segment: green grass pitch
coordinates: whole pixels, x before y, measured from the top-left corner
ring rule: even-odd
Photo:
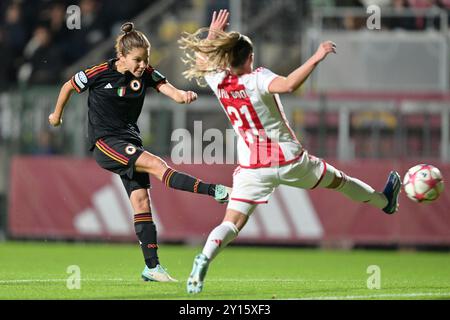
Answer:
[[[194,296],[186,294],[186,280],[191,269],[193,257],[201,248],[188,246],[160,245],[160,260],[172,276],[178,279],[179,283],[157,283],[145,282],[140,279],[143,263],[138,245],[124,244],[93,244],[42,242],[2,242],[0,246],[0,299],[136,299],[177,300],[206,299],[210,300],[315,299],[450,299],[450,254],[445,252],[383,251],[368,251],[356,250],[348,251],[290,248],[244,247],[229,247],[220,254],[210,267],[203,292]],[[67,285],[76,285],[67,269],[73,265],[80,267],[80,289],[69,289]],[[369,289],[367,282],[376,285],[377,274],[380,288]],[[368,266],[377,266],[380,273],[374,273]]]

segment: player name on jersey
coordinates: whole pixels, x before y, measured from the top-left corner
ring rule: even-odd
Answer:
[[[224,89],[220,89],[218,90],[219,98],[224,99],[230,99],[230,95],[234,99],[247,99],[248,97],[248,96],[245,90],[234,91],[230,91],[230,94]]]

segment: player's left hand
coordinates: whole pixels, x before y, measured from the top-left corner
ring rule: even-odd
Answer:
[[[325,41],[320,44],[315,54],[316,59],[320,62],[320,61],[324,60],[326,56],[330,53],[335,53],[336,55],[336,45],[334,42],[330,41]]]
[[[192,91],[185,91],[183,94],[183,103],[188,104],[189,104],[197,99],[197,97],[198,97],[196,93]]]

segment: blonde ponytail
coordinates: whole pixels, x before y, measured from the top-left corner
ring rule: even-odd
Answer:
[[[249,38],[237,32],[226,32],[218,30],[210,30],[207,28],[201,28],[193,34],[184,32],[181,39],[179,41],[180,47],[184,52],[184,57],[183,61],[189,68],[182,73],[188,80],[195,79],[200,86],[206,85],[202,78],[208,73],[229,69],[231,67],[238,67],[242,65],[250,53],[253,52],[253,47]],[[211,39],[204,38],[208,32],[213,33],[214,37]]]

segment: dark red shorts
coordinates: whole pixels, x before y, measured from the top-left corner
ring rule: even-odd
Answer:
[[[129,196],[130,196],[132,191],[139,189],[145,189],[150,188],[150,181],[148,173],[135,172],[135,163],[141,154],[145,151],[142,145],[135,142],[131,142],[115,137],[106,137],[97,140],[94,150],[94,157],[97,163],[103,168],[119,175]]]

